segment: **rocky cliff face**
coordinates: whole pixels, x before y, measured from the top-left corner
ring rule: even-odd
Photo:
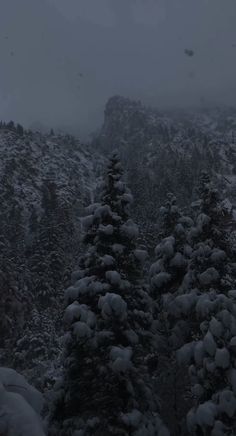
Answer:
[[[168,191],[172,191],[183,205],[189,204],[194,198],[194,190],[201,170],[205,169],[209,172],[223,193],[228,196],[232,202],[236,204],[236,110],[228,108],[222,109],[204,109],[196,111],[168,111],[162,112],[153,108],[144,107],[140,102],[136,102],[126,98],[115,96],[110,99],[106,105],[104,123],[99,136],[93,143],[106,154],[114,148],[118,149],[128,171],[128,179],[135,198],[135,213],[140,220],[147,221],[156,221],[158,213],[158,206],[162,204]]]

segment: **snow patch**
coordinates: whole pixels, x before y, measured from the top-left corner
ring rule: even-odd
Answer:
[[[125,320],[127,316],[127,304],[122,298],[122,297],[117,294],[111,293],[106,293],[106,295],[99,298],[98,305],[99,309],[101,309],[102,315],[104,319],[108,319],[113,316],[118,318],[121,320]]]

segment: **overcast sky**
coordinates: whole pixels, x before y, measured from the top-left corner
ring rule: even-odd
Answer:
[[[136,98],[159,107],[186,106],[198,106],[203,98],[206,104],[236,104],[236,0],[1,0],[0,31],[0,119],[13,119],[27,126],[36,121],[55,127],[63,127],[84,133],[95,129],[102,121],[105,102],[111,95],[118,94]],[[195,56],[189,57],[184,53],[184,49],[192,49]]]

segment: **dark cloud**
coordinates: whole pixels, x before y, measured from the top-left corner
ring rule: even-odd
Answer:
[[[159,0],[2,0],[0,20],[0,53],[1,57],[0,80],[0,118],[13,118],[28,125],[35,121],[54,126],[59,126],[84,132],[92,130],[101,122],[103,107],[107,98],[111,95],[118,93],[143,100],[147,103],[166,106],[200,105],[199,95],[204,96],[205,101],[210,104],[215,103],[234,104],[236,97],[235,77],[236,73],[235,40],[236,4],[234,0]],[[193,51],[194,56],[186,56],[185,49]]]

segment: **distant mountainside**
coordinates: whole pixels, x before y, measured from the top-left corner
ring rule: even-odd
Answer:
[[[194,198],[194,190],[201,170],[205,169],[210,173],[224,196],[227,195],[234,204],[236,204],[236,109],[232,108],[215,109],[205,109],[193,111],[182,110],[162,111],[143,106],[140,102],[136,102],[119,96],[114,96],[108,102],[105,109],[104,123],[99,136],[93,144],[107,154],[114,147],[119,150],[125,166],[128,171],[128,181],[135,197],[135,211],[137,218],[144,222],[157,220],[158,206],[162,204],[168,191],[172,191],[183,205],[189,204]]]
[[[44,134],[30,132],[19,135],[17,132],[3,127],[0,131],[0,170],[2,182],[1,185],[1,192],[10,183],[15,193],[14,198],[25,211],[26,216],[34,206],[39,212],[43,184],[50,180],[56,184],[59,197],[68,202],[77,203],[77,207],[81,206],[87,201],[91,194],[95,180],[94,171],[94,162],[88,148],[69,135],[65,136],[43,135]]]
[[[36,132],[26,131],[20,126],[15,127],[13,122],[0,125],[0,284],[1,288],[0,305],[0,328],[1,332],[0,347],[21,338],[15,350],[15,366],[24,366],[25,360],[33,362],[34,358],[43,360],[42,355],[53,349],[52,341],[56,341],[55,328],[56,319],[61,317],[61,312],[64,290],[70,279],[70,274],[76,264],[77,256],[81,249],[81,232],[80,217],[84,209],[93,199],[93,193],[101,172],[98,166],[103,166],[103,160],[94,151],[70,135],[41,134]],[[36,338],[38,356],[28,355],[31,351],[30,343]],[[8,345],[0,359],[6,361],[6,353],[14,345]]]
[[[37,374],[40,384],[50,365],[54,363],[60,349],[61,324],[64,291],[70,283],[71,272],[77,267],[78,257],[82,249],[80,217],[88,204],[96,199],[96,192],[110,152],[114,149],[119,150],[126,172],[126,178],[134,196],[133,215],[140,228],[139,244],[145,242],[151,252],[159,237],[159,207],[165,202],[167,193],[172,191],[186,210],[193,201],[200,171],[204,168],[213,177],[227,205],[227,198],[236,206],[236,109],[219,109],[190,112],[178,111],[161,112],[122,97],[112,97],[106,105],[104,124],[91,144],[85,145],[71,135],[26,131],[19,125],[0,123],[0,332],[0,361],[20,369],[33,370],[29,377],[34,380]]]

